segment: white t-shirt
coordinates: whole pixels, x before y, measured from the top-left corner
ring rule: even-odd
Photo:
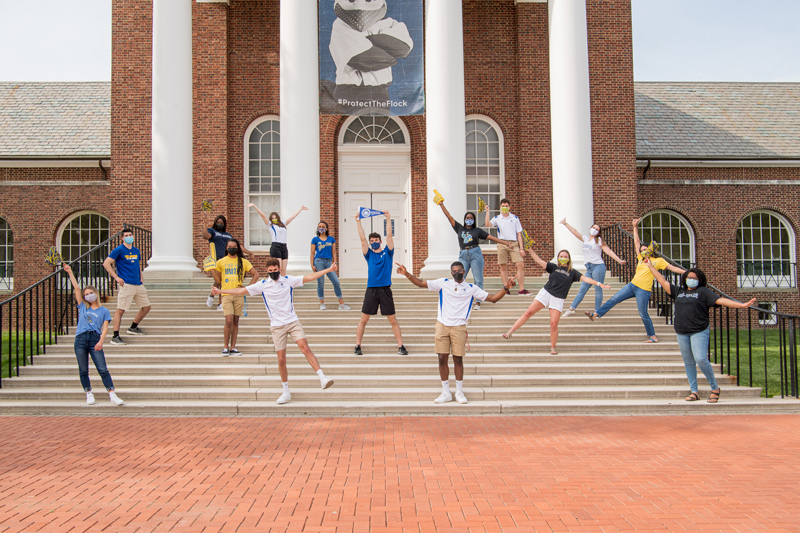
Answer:
[[[288,233],[286,227],[282,227],[275,224],[270,224],[270,228],[272,233],[272,242],[283,243],[285,244],[287,241],[287,237]]]
[[[498,238],[502,240],[511,241],[517,241],[517,234],[523,231],[519,218],[515,215],[511,214],[506,218],[501,213],[490,220],[490,225],[498,228]]]
[[[589,236],[583,235],[583,250],[585,261],[586,263],[595,264],[604,264],[604,261],[602,257],[602,242],[600,237],[596,237],[596,242]]]
[[[249,295],[254,296],[261,294],[270,318],[270,327],[276,327],[288,324],[298,320],[293,304],[293,289],[303,285],[303,278],[288,275],[275,281],[270,278],[264,279],[256,283],[246,287]]]
[[[442,278],[427,281],[428,291],[439,291],[438,321],[447,326],[466,325],[474,300],[484,301],[488,296],[487,292],[475,285],[464,282],[458,283],[451,279]]]

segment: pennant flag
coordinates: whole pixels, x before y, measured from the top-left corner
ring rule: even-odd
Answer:
[[[369,218],[375,216],[383,215],[386,214],[382,211],[363,207],[358,207],[358,215],[359,219]]]
[[[478,212],[480,213],[484,212],[486,208],[486,204],[485,203],[481,197],[478,197]]]
[[[435,189],[432,190],[435,194],[433,201],[436,205],[440,205],[444,200],[443,196]]]
[[[204,212],[209,212],[213,210],[213,201],[209,200],[204,200],[201,205],[201,210]]]
[[[57,250],[55,246],[52,246],[46,255],[45,260],[46,263],[52,266],[59,266],[63,261],[61,254]]]

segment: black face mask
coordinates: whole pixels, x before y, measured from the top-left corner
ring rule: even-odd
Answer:
[[[271,279],[275,281],[277,281],[278,280],[280,276],[280,272],[278,271],[276,272],[269,272],[268,274]]]
[[[452,275],[455,282],[459,283],[463,282],[464,278],[464,272],[451,272]]]
[[[227,251],[228,255],[232,256],[236,256],[238,252],[238,249],[236,248],[227,248]]]
[[[216,230],[220,232],[224,232],[225,228],[224,224],[218,223],[214,226]]]

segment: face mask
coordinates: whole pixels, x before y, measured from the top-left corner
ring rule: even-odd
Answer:
[[[280,276],[280,272],[278,271],[274,272],[269,272],[268,274],[271,279],[275,281],[277,281],[278,280]]]
[[[464,279],[464,272],[451,272],[453,278],[456,283],[461,283]]]
[[[590,231],[590,235],[593,236],[597,236],[599,233],[599,231],[593,228],[591,228]]]
[[[227,248],[227,253],[232,256],[233,256],[237,255],[238,249],[236,248]]]
[[[215,229],[220,232],[223,232],[225,228],[225,227],[223,224],[219,223],[217,224],[215,224]]]
[[[123,241],[127,244],[132,244],[134,241],[134,237],[132,236],[126,236],[128,237],[124,237]]]
[[[558,263],[563,266],[567,265],[569,263],[569,259],[567,258],[558,257]]]
[[[469,227],[474,225],[474,220],[472,219],[465,219],[464,224],[465,226]]]
[[[501,207],[500,209],[503,214],[506,214],[510,212],[510,207]]]
[[[88,303],[92,303],[96,301],[98,296],[94,293],[89,293],[85,295],[84,296],[84,300]]]
[[[377,250],[379,249],[381,245],[380,242],[374,242],[370,243],[370,245],[373,250]]]
[[[277,218],[272,218],[270,219],[273,224],[277,224],[278,220]]]
[[[319,227],[317,231],[319,232],[317,233],[321,235],[325,233],[326,233],[327,229],[323,227]]]
[[[699,280],[697,279],[688,278],[687,277],[686,282],[687,287],[693,289],[697,288],[699,284]]]

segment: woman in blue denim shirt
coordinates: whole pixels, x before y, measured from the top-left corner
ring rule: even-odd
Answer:
[[[78,322],[74,344],[74,348],[78,362],[80,380],[86,394],[86,405],[95,405],[95,399],[91,387],[88,371],[88,358],[91,357],[106,389],[109,393],[109,399],[115,406],[121,406],[124,402],[116,394],[112,379],[107,369],[103,349],[103,344],[106,337],[111,316],[108,310],[100,305],[99,296],[95,288],[87,285],[81,290],[69,264],[64,264],[63,269],[69,276],[73,287],[78,309]]]
[[[319,221],[318,226],[317,235],[311,240],[310,256],[312,272],[316,272],[330,268],[332,264],[337,262],[335,239],[329,235],[329,227],[326,221]],[[344,303],[340,284],[336,272],[331,271],[327,275],[332,284],[339,303],[338,310],[350,310],[350,307]],[[325,310],[326,308],[324,301],[324,276],[317,279],[317,291],[320,304],[320,310]]]

